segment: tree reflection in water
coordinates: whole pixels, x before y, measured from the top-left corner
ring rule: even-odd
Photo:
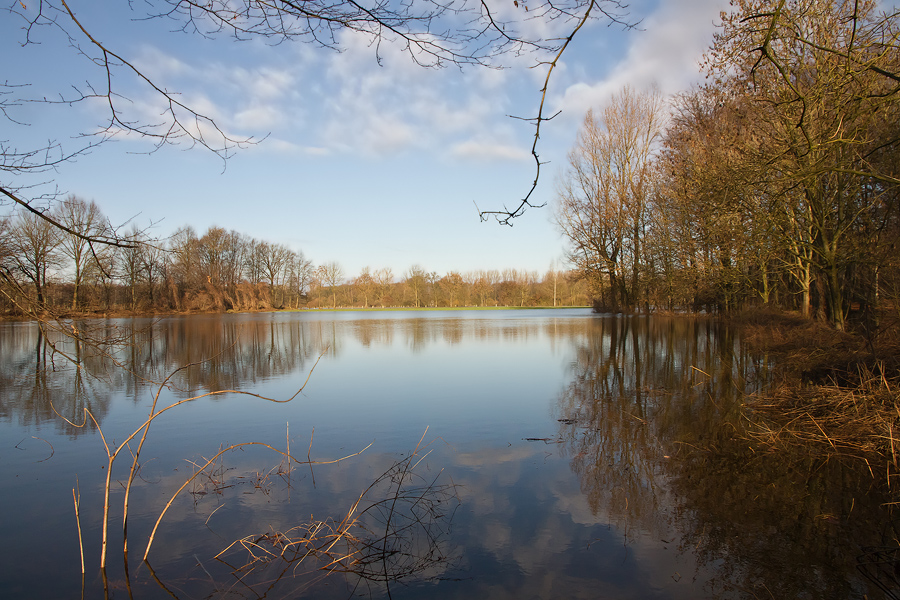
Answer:
[[[5,324],[0,341],[0,417],[24,438],[46,423],[58,431],[42,433],[57,450],[50,461],[42,444],[2,456],[10,490],[6,504],[25,518],[5,523],[6,536],[21,543],[7,554],[7,578],[54,589],[22,548],[56,564],[63,573],[76,547],[70,491],[75,470],[84,499],[106,474],[93,460],[97,443],[53,413],[70,418],[88,408],[118,441],[144,417],[148,385],[183,365],[214,357],[179,375],[169,393],[173,399],[225,388],[250,389],[273,396],[301,381],[325,347],[332,372],[317,372],[312,400],[285,411],[217,399],[167,420],[136,485],[134,506],[158,507],[160,496],[184,483],[184,459],[228,441],[276,438],[289,418],[291,431],[315,429],[317,450],[332,458],[344,444],[380,434],[380,445],[421,434],[420,423],[440,425],[453,448],[440,455],[456,481],[463,481],[461,510],[448,543],[460,542],[463,570],[452,568],[457,550],[428,544],[443,534],[423,528],[425,516],[405,521],[419,541],[385,550],[390,531],[376,508],[366,512],[353,542],[340,550],[356,564],[341,560],[331,565],[348,573],[308,587],[322,562],[299,564],[286,548],[305,553],[303,525],[322,514],[339,520],[366,485],[393,466],[404,445],[324,473],[301,482],[259,490],[252,482],[265,458],[244,451],[228,456],[228,477],[244,482],[224,493],[184,498],[165,519],[154,574],[178,597],[347,596],[350,589],[382,596],[391,577],[424,566],[406,590],[409,597],[444,578],[454,582],[427,588],[431,597],[497,597],[500,590],[517,595],[652,595],[689,597],[706,581],[702,596],[721,598],[896,597],[896,526],[877,476],[857,464],[765,449],[744,435],[751,425],[741,399],[770,385],[767,366],[750,358],[729,330],[710,320],[687,318],[608,317],[509,311],[494,316],[333,314],[196,316],[189,319],[110,320],[111,331],[135,330],[136,342],[107,359],[67,345],[64,351],[80,360],[79,369],[57,357],[31,324]],[[113,563],[110,585],[160,591],[141,564],[131,580]],[[233,540],[248,540],[274,554],[229,553],[227,565],[211,558]],[[628,573],[608,560],[620,537],[633,548]],[[34,522],[53,530],[57,543],[23,545]],[[674,563],[681,571],[698,570],[696,585],[685,571],[678,591],[665,587]],[[83,504],[84,533],[96,540],[99,517]],[[371,507],[398,494],[389,476],[381,492],[368,494]],[[132,531],[139,538],[158,515],[136,512]],[[660,566],[659,544],[680,550],[683,559]],[[548,436],[558,426],[560,443],[538,447],[525,436]],[[451,491],[427,480],[405,489],[433,485],[438,497]],[[348,373],[370,385],[347,384]],[[312,579],[294,578],[307,568]]]
[[[712,321],[634,317],[597,319],[578,348],[570,383],[557,399],[561,441],[594,515],[606,515],[628,537],[635,528],[664,540],[678,540],[679,551],[695,555],[698,566],[715,572],[707,590],[712,597],[790,598],[897,598],[898,522],[889,509],[890,499],[880,481],[860,460],[839,460],[760,447],[743,435],[755,417],[741,406],[745,394],[757,392],[766,382],[766,367],[750,359],[730,331]]]

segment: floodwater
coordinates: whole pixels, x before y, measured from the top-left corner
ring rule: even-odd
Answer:
[[[615,599],[771,598],[897,598],[897,523],[875,473],[863,464],[769,451],[746,439],[744,399],[770,385],[765,363],[746,354],[738,338],[715,321],[687,318],[601,316],[580,309],[420,312],[321,312],[104,320],[71,324],[87,334],[132,337],[105,359],[31,323],[0,323],[0,540],[0,589],[4,598],[591,598]],[[106,569],[100,569],[106,472],[111,472]],[[128,437],[143,425],[158,393],[157,410],[192,397],[154,419],[144,442]],[[126,484],[137,452],[137,467],[128,497],[127,560],[123,519]]]

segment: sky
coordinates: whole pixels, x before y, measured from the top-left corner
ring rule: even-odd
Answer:
[[[123,3],[70,0],[69,5],[95,36],[159,85],[211,118],[231,136],[259,140],[225,161],[205,148],[183,145],[158,149],[134,135],[121,135],[49,173],[17,175],[0,171],[3,186],[35,185],[31,194],[50,189],[95,201],[115,226],[136,224],[161,238],[188,224],[200,234],[216,225],[300,251],[316,265],[336,261],[349,279],[364,269],[390,267],[398,279],[414,264],[439,274],[508,268],[539,272],[565,267],[565,244],[552,220],[556,189],[586,110],[601,108],[626,85],[640,91],[655,87],[670,96],[704,80],[699,64],[727,0],[640,0],[630,3],[627,18],[640,24],[632,30],[601,20],[587,24],[574,39],[551,78],[546,112],[560,115],[543,125],[538,150],[544,165],[532,202],[548,206],[529,210],[509,227],[479,220],[478,211],[516,206],[534,180],[533,126],[519,118],[536,116],[546,68],[535,66],[535,56],[505,57],[499,70],[479,67],[424,69],[387,43],[377,50],[363,37],[345,31],[338,35],[341,53],[297,42],[272,46],[259,41],[240,43],[171,31],[171,24],[140,19]],[[36,44],[25,45],[21,19],[0,12],[0,50],[5,58],[1,82],[29,85],[22,96],[56,98],[86,85],[103,86],[102,71],[91,65],[57,29],[47,26],[31,33]],[[103,124],[108,111],[101,100],[72,104],[27,103],[7,107],[8,120],[0,120],[0,139],[5,147],[22,149],[55,140],[67,148],[78,148],[78,134]],[[160,97],[135,78],[119,72],[113,82],[127,118],[156,123],[163,108]],[[532,21],[525,26],[542,35],[559,34],[553,25]],[[498,14],[511,11],[512,1],[491,2]]]

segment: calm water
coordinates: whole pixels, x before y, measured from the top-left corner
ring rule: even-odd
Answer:
[[[260,314],[88,322],[76,326],[137,335],[135,344],[116,350],[116,364],[51,336],[56,352],[32,323],[0,323],[0,475],[2,494],[0,589],[4,598],[354,598],[897,598],[896,574],[878,567],[877,561],[896,552],[896,523],[871,473],[851,465],[766,451],[742,440],[741,399],[767,385],[764,366],[742,353],[740,341],[716,323],[684,318],[603,317],[581,310]],[[163,378],[190,362],[161,391],[157,408],[206,392],[235,389],[282,401],[302,392],[287,403],[231,393],[206,397],[176,407],[153,421],[128,501],[129,560],[123,559],[123,495],[137,439],[121,451],[113,466],[106,578],[99,569],[103,497],[107,465],[104,437],[112,452],[142,424]],[[221,449],[250,441],[291,453],[301,465],[262,445],[241,446],[220,456],[176,496],[155,534],[147,564],[141,561],[153,525],[177,489]],[[87,575],[82,580],[73,489],[77,487]],[[357,502],[351,528],[340,525]],[[87,409],[97,421],[80,427]],[[82,360],[78,370],[61,353]]]

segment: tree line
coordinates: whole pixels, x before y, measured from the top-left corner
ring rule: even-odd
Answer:
[[[25,210],[0,220],[0,306],[5,314],[68,313],[131,311],[235,311],[335,307],[424,307],[588,305],[587,287],[569,272],[551,269],[541,276],[534,272],[512,269],[440,274],[415,265],[396,275],[391,268],[365,268],[356,276],[347,276],[340,264],[334,261],[316,265],[301,253],[281,244],[259,240],[232,230],[212,226],[201,236],[191,227],[182,227],[165,241],[153,240],[134,225],[127,233],[114,233],[96,203],[70,195],[57,205],[47,219]],[[96,243],[96,239],[120,239],[119,245]]]
[[[878,13],[873,2],[841,0],[734,0],[705,58],[706,84],[677,95],[669,103],[657,93],[623,89],[605,108],[587,113],[557,192],[556,221],[567,239],[569,259],[588,283],[597,308],[614,311],[659,308],[684,308],[723,311],[761,304],[790,309],[826,321],[843,330],[854,315],[869,321],[886,307],[896,306],[900,285],[900,61],[897,13]]]

